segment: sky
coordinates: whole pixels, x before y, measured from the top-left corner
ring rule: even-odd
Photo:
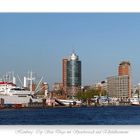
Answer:
[[[118,66],[121,61],[130,61],[132,69],[132,75],[133,83],[136,84],[140,82],[140,14],[132,13],[0,13],[0,76],[9,71],[13,71],[21,76],[27,75],[28,70],[32,70],[38,78],[44,75],[44,81],[48,82],[52,86],[53,83],[62,81],[62,59],[69,56],[74,49],[76,53],[79,57],[82,62],[82,85],[91,85],[97,82],[104,80],[108,77],[117,75]]]

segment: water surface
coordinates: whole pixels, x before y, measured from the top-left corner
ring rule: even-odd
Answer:
[[[5,125],[139,125],[140,123],[140,107],[132,106],[115,106],[113,107],[91,107],[71,108],[52,108],[42,109],[44,108],[36,109],[14,109],[0,110],[0,124]]]

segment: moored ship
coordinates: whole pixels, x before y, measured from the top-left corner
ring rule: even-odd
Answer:
[[[27,88],[19,87],[13,82],[9,81],[11,82],[7,81],[0,81],[0,98],[2,102],[0,102],[0,105],[5,105],[3,106],[9,105],[13,105],[28,106],[28,104],[35,103],[42,103],[42,99],[41,98],[37,98],[35,95],[35,92],[31,90],[33,89],[28,90]],[[30,87],[32,86],[31,84]]]
[[[7,82],[0,82],[0,98],[4,99],[4,104],[24,104],[32,102],[40,102],[43,100],[36,98],[35,99],[34,93],[23,88],[17,87],[15,84]]]

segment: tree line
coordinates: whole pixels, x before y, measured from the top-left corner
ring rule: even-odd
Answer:
[[[94,89],[89,89],[84,91],[83,89],[83,91],[79,91],[76,96],[77,99],[82,101],[83,102],[87,102],[85,103],[90,104],[92,98],[96,97],[96,96],[100,97],[101,96],[107,96],[107,91],[106,90],[102,90],[96,89],[92,88]]]

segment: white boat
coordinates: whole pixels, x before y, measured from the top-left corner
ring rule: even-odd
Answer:
[[[72,105],[77,105],[79,106],[83,103],[81,101],[75,100],[68,100],[56,99],[65,105],[67,106]]]
[[[42,102],[42,99],[39,99],[34,97],[34,93],[30,91],[26,90],[23,88],[18,87],[14,84],[10,82],[0,82],[0,98],[3,99],[4,99],[4,104],[26,104],[32,102]]]
[[[140,106],[140,98],[136,97],[134,97],[130,99],[131,105],[135,105]]]

